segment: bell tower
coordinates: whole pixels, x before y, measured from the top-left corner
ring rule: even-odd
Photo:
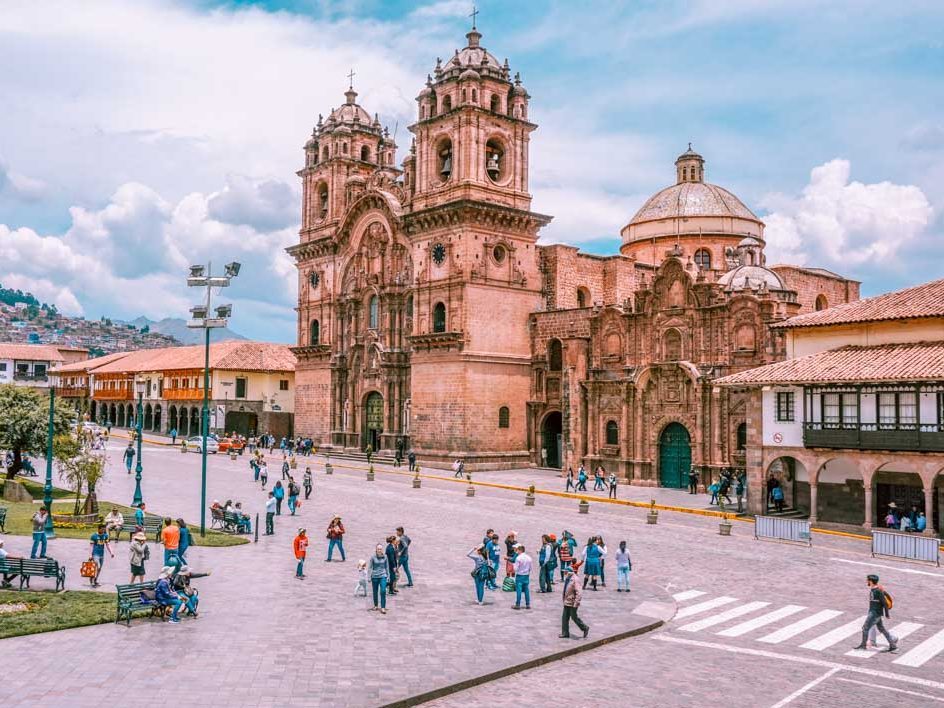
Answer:
[[[474,27],[466,35],[467,45],[444,63],[438,58],[434,71],[417,97],[418,119],[409,129],[415,135],[415,155],[407,169],[412,172],[406,180],[412,187],[414,208],[424,208],[462,199],[483,200],[519,209],[530,210],[531,200],[528,187],[530,133],[538,127],[528,120],[529,96],[518,74],[511,78],[507,58],[502,64],[481,45],[482,34]]]

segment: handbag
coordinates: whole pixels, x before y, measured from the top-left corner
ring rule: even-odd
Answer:
[[[80,571],[80,576],[84,578],[93,578],[96,576],[98,569],[97,563],[91,558],[81,564]]]

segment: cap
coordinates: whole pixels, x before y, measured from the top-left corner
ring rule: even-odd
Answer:
[[[147,539],[146,535],[141,531],[138,531],[132,535],[132,540],[146,541]]]

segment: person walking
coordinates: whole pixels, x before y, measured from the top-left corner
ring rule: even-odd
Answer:
[[[867,649],[868,636],[873,626],[877,628],[884,636],[888,642],[887,652],[897,652],[899,640],[895,637],[885,628],[883,619],[889,617],[892,604],[891,597],[879,583],[879,575],[869,574],[866,579],[869,592],[869,604],[867,617],[862,627],[861,641],[854,649],[863,650]]]
[[[608,498],[615,499],[617,498],[617,478],[614,472],[611,471],[607,477],[608,493]]]
[[[175,445],[178,434],[178,432],[176,428],[172,428],[169,433],[172,439],[172,445]]]
[[[308,500],[312,491],[312,473],[310,467],[306,467],[303,477],[303,484],[305,495],[305,500]]]
[[[462,474],[461,464],[458,458],[453,461],[452,468],[454,472],[454,478],[461,478]]]
[[[556,561],[555,549],[548,534],[542,535],[542,544],[539,553],[539,593],[547,593],[551,592],[551,580],[553,576],[553,569],[550,562]]]
[[[394,466],[397,468],[401,467],[402,463],[403,454],[404,448],[404,443],[403,438],[398,438],[396,442],[395,451]]]
[[[397,582],[398,553],[396,543],[396,535],[386,537],[386,545],[384,551],[388,564],[388,579],[387,590],[390,595],[399,594],[396,588]]]
[[[92,534],[90,538],[90,554],[91,558],[96,564],[97,569],[94,577],[90,578],[90,584],[94,587],[99,587],[100,583],[98,581],[104,562],[104,555],[106,548],[113,559],[114,553],[111,547],[109,536],[104,525],[100,524],[98,527],[97,532]]]
[[[370,464],[372,459],[373,449],[372,445],[369,442],[365,450],[367,462]]]
[[[309,543],[305,528],[299,528],[296,536],[293,542],[293,550],[297,562],[295,578],[299,579],[304,579],[304,564],[307,552],[307,548]]]
[[[343,545],[343,537],[345,530],[340,517],[335,515],[330,522],[327,529],[327,537],[329,542],[326,562],[332,562],[333,548],[337,547],[341,555],[341,562],[345,561],[345,553]]]
[[[193,537],[188,526],[186,524],[182,518],[177,518],[176,523],[180,530],[180,539],[177,554],[180,560],[181,564],[187,564],[185,554],[191,545],[193,545]]]
[[[290,466],[287,457],[283,456],[283,460],[281,470],[281,480],[284,480],[290,476]]]
[[[573,491],[577,490],[574,481],[574,472],[572,467],[568,467],[566,478],[565,492]]]
[[[596,591],[598,578],[600,571],[601,548],[596,544],[596,537],[591,537],[588,541],[582,552],[582,560],[585,565],[583,586],[584,590],[590,582],[592,590]]]
[[[171,517],[165,517],[164,522],[164,526],[161,532],[161,540],[164,546],[164,566],[170,566],[172,557],[177,557],[180,543],[180,527],[176,525]]]
[[[479,605],[484,605],[484,591],[486,583],[492,574],[490,570],[488,557],[484,545],[480,545],[472,548],[466,556],[473,560],[474,568],[471,574],[474,582],[476,596],[476,600]]]
[[[264,491],[268,480],[268,468],[265,459],[262,459],[259,463],[260,472],[259,473],[259,478],[261,482],[261,487]]]
[[[560,562],[560,576],[562,583],[565,578],[565,571],[571,564],[573,560],[573,553],[576,543],[569,531],[562,531],[562,537],[558,549],[558,555]]]
[[[133,584],[137,581],[143,583],[145,580],[145,561],[149,559],[150,555],[150,549],[146,542],[147,538],[143,531],[139,531],[132,534],[129,550],[130,568],[131,576],[130,583]]]
[[[525,551],[525,547],[522,543],[517,545],[517,553],[514,563],[514,569],[516,600],[515,604],[512,609],[518,610],[521,609],[520,601],[523,593],[525,600],[525,609],[530,610],[530,577],[533,566],[533,560]]]
[[[371,580],[372,589],[373,607],[373,611],[379,610],[382,614],[386,614],[386,589],[389,575],[387,558],[384,553],[384,548],[382,544],[377,544],[375,550],[375,554],[370,557],[368,564],[368,574]]]
[[[594,486],[593,491],[600,491],[604,490],[604,483],[605,471],[601,464],[595,469],[594,474]]]
[[[135,455],[135,450],[132,442],[129,443],[125,450],[124,449],[123,457],[126,467],[128,476],[130,475],[132,470],[133,462]]]
[[[409,536],[405,534],[403,527],[397,527],[396,532],[397,536],[398,558],[399,566],[403,571],[406,576],[407,582],[406,587],[413,587],[413,582],[409,563],[410,559],[409,551],[410,551],[411,540]]]
[[[273,492],[276,502],[276,515],[281,515],[282,502],[285,496],[285,488],[282,486],[281,479],[274,484]]]
[[[577,482],[577,486],[576,491],[587,491],[586,486],[587,479],[588,479],[586,471],[582,463],[578,471]]]
[[[298,497],[300,493],[300,490],[293,477],[289,475],[288,492],[288,506],[291,515],[295,516],[298,501]]]
[[[783,513],[785,500],[783,488],[779,483],[772,491],[772,496],[777,513]]]
[[[265,535],[274,535],[274,518],[276,514],[276,500],[273,492],[269,492],[268,495],[265,506],[266,512],[266,526]]]
[[[42,507],[31,517],[32,527],[32,538],[33,540],[30,559],[42,558],[46,558],[47,542],[46,527],[48,514],[46,507]]]
[[[562,624],[560,638],[570,638],[570,624],[572,620],[582,632],[585,639],[589,634],[589,628],[578,615],[578,611],[582,598],[582,594],[576,574],[581,564],[581,561],[575,561],[566,569],[563,590],[563,601]]]
[[[743,513],[743,502],[745,489],[746,475],[744,472],[737,474],[735,490],[737,501],[737,513]]]
[[[617,568],[617,592],[630,592],[630,572],[632,568],[631,560],[626,541],[619,542],[619,548],[616,553],[615,557]]]

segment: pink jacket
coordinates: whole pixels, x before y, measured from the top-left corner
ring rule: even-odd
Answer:
[[[579,579],[576,574],[571,574],[569,578],[565,580],[565,587],[563,595],[563,602],[564,606],[575,607],[579,607],[582,597],[582,589],[580,585]]]

